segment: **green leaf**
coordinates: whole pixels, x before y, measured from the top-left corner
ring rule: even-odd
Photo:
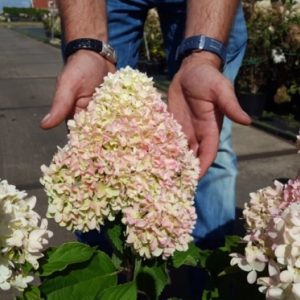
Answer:
[[[28,262],[26,262],[26,263],[22,265],[22,270],[25,275],[27,275],[33,270],[33,266]]]
[[[116,269],[120,269],[122,265],[123,261],[121,257],[118,254],[118,253],[113,252],[111,256],[111,259]]]
[[[92,256],[96,250],[89,246],[82,243],[76,242],[70,242],[62,245],[55,249],[51,249],[50,253],[46,259],[46,262],[41,264],[40,269],[40,276],[49,276],[55,272],[64,270],[68,266],[72,264],[79,263],[89,260]]]
[[[199,261],[198,266],[202,268],[206,268],[206,265],[209,258],[213,252],[212,250],[203,250],[199,249],[200,257]]]
[[[134,266],[133,279],[135,280],[139,273],[142,265],[142,259],[138,257],[136,257],[134,262]]]
[[[18,297],[17,296],[17,300],[42,300],[40,293],[40,291],[38,287],[34,286],[28,286],[24,291],[22,295]]]
[[[217,288],[212,289],[214,290],[204,290],[202,297],[202,300],[209,300],[216,299],[220,299],[219,296],[219,292]]]
[[[240,246],[241,238],[242,237],[238,236],[233,235],[231,236],[226,236],[225,240],[225,244],[224,246],[219,248],[221,251],[228,252],[232,252],[237,248]]]
[[[113,225],[107,229],[107,235],[109,238],[114,248],[122,254],[123,254],[123,247],[124,249],[123,240],[123,230],[122,225],[117,223],[113,223]]]
[[[240,273],[241,269],[236,265],[234,266],[227,266],[222,272],[218,274],[218,277],[229,275],[231,275],[236,273]]]
[[[175,268],[179,268],[183,265],[196,266],[205,258],[211,253],[208,249],[207,251],[201,250],[193,243],[190,243],[189,246],[188,250],[184,252],[176,251],[173,257],[172,258],[173,265]]]
[[[88,262],[79,263],[68,266],[65,270],[55,273],[51,276],[45,279],[41,286],[42,295],[45,295],[47,300],[60,300],[64,299],[81,300],[94,300],[99,293],[101,291],[109,287],[116,285],[117,279],[117,273],[115,268],[109,257],[103,252],[97,251]]]
[[[137,281],[138,289],[144,292],[148,295],[149,299],[158,299],[160,294],[161,294],[165,287],[170,281],[169,276],[166,269],[166,262],[156,262],[154,263],[148,263],[148,265],[144,265],[140,266],[138,274],[136,279]]]
[[[127,282],[129,283],[122,284],[105,289],[96,299],[103,300],[136,300],[137,298],[137,287],[135,282]]]

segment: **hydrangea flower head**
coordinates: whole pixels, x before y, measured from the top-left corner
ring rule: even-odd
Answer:
[[[22,290],[27,287],[27,283],[33,280],[33,277],[24,275],[22,271],[22,266],[27,262],[31,264],[36,270],[39,266],[38,259],[43,256],[41,252],[48,240],[52,235],[51,231],[47,230],[47,219],[42,219],[40,223],[40,217],[33,209],[36,202],[36,197],[27,197],[26,192],[18,191],[14,185],[10,185],[4,180],[0,182],[0,289],[7,290],[13,287]]]
[[[281,184],[277,181],[273,187],[268,187],[251,194],[250,204],[246,204],[243,213],[246,220],[247,235],[243,238],[247,242],[244,255],[233,253],[231,263],[233,265],[237,264],[239,268],[250,273],[247,278],[249,283],[257,282],[260,285],[259,290],[266,295],[266,299],[280,299],[285,300],[294,299],[292,300],[300,299],[300,181],[298,177],[294,180],[289,180],[287,184]],[[262,272],[267,265],[269,276],[265,277],[257,277],[259,272]]]
[[[181,131],[181,127],[167,111],[167,107],[154,87],[152,80],[143,74],[128,67],[106,77],[101,87],[97,89],[86,111],[79,112],[68,124],[70,132],[67,145],[58,151],[49,167],[42,166],[43,176],[42,181],[49,198],[48,216],[54,218],[56,222],[70,230],[80,230],[84,232],[95,229],[99,230],[106,220],[113,221],[118,213],[122,214],[122,221],[126,226],[127,243],[140,255],[147,258],[161,255],[165,258],[169,256],[177,249],[186,249],[196,218],[193,199],[199,172],[199,162],[188,148],[187,139]]]

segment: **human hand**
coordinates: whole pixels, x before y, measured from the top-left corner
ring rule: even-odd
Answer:
[[[220,133],[222,126],[224,114],[233,121],[245,125],[249,125],[251,121],[250,117],[243,111],[238,102],[232,84],[218,69],[220,62],[215,60],[214,54],[200,52],[202,53],[195,53],[184,59],[180,69],[175,76],[171,83],[168,93],[168,108],[175,118],[182,126],[183,131],[187,135],[189,146],[200,160],[201,164],[201,171],[200,178],[204,175],[209,167],[213,162],[217,153]]]
[[[103,80],[107,73],[115,71],[114,65],[97,53],[87,50],[79,50],[68,58],[67,62],[58,78],[55,93],[50,111],[41,122],[41,127],[44,129],[49,129],[58,125],[66,119],[72,118],[74,114],[86,108],[96,88]]]

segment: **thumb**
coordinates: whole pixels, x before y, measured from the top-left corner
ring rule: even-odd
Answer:
[[[57,126],[64,121],[73,109],[75,101],[75,93],[74,89],[70,86],[68,86],[67,82],[64,82],[64,85],[58,83],[51,108],[49,112],[43,119],[41,122],[41,127],[44,129],[50,129]]]
[[[219,87],[220,89],[218,93],[216,94],[217,98],[217,105],[221,112],[225,115],[230,119],[235,122],[243,125],[247,125],[251,124],[251,119],[249,115],[242,109],[235,94],[233,86],[229,80],[225,79],[220,85]]]

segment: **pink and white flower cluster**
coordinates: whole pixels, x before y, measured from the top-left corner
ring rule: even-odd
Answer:
[[[47,219],[42,219],[40,223],[40,215],[33,210],[36,202],[36,197],[27,197],[26,193],[22,191],[18,191],[15,186],[9,184],[4,180],[0,182],[0,289],[7,290],[13,287],[21,291],[26,288],[28,283],[32,281],[34,277],[25,275],[22,270],[22,266],[27,262],[32,265],[34,269],[38,269],[39,264],[37,260],[43,256],[42,252],[44,245],[48,243],[48,238],[52,237],[52,232],[47,229]]]
[[[67,145],[58,151],[49,167],[41,166],[44,176],[41,181],[49,198],[48,217],[52,217],[62,226],[70,230],[79,230],[85,232],[95,229],[99,230],[106,220],[113,221],[118,213],[122,213],[122,221],[126,226],[126,241],[140,256],[148,258],[159,256],[167,258],[176,250],[186,250],[190,241],[196,217],[193,199],[199,172],[199,162],[188,148],[187,141],[180,126],[168,112],[166,104],[161,100],[161,96],[154,87],[152,80],[143,74],[128,67],[106,77],[101,87],[97,89],[86,111],[79,112],[68,124],[69,132]]]
[[[279,299],[286,300],[300,300],[300,178],[293,180],[289,180],[287,184],[282,184],[275,181],[274,186],[259,190],[255,193],[250,194],[251,198],[249,204],[246,204],[243,212],[246,222],[247,235],[243,239],[246,244],[244,256],[236,253],[231,254],[232,258],[231,265],[237,265],[243,270],[249,272],[247,278],[249,283],[257,283],[261,292],[266,294],[266,299],[271,300]],[[257,278],[257,273],[265,271],[265,276]]]

